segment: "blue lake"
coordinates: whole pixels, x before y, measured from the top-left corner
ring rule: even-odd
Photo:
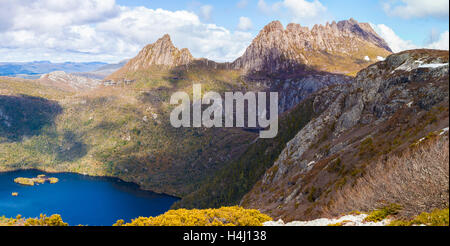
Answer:
[[[13,171],[0,174],[0,216],[15,217],[19,214],[25,217],[39,217],[40,213],[49,215],[60,214],[64,222],[74,225],[113,225],[119,218],[128,222],[140,216],[157,216],[167,211],[178,198],[141,190],[136,184],[127,183],[117,179],[93,177],[67,173],[50,174],[35,170]],[[25,186],[14,183],[14,179],[18,177],[32,178],[44,173],[47,177],[56,177],[60,181],[55,184],[46,183],[33,186]],[[12,192],[19,192],[17,197],[12,197]]]

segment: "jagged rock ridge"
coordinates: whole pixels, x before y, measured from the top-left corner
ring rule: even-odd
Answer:
[[[243,55],[231,63],[218,63],[204,59],[195,59],[186,48],[179,50],[172,43],[169,35],[165,35],[154,43],[146,46],[136,57],[131,60],[121,69],[106,78],[106,80],[131,79],[127,77],[129,73],[147,69],[155,65],[165,66],[169,68],[192,64],[215,69],[231,69],[240,70],[247,75],[257,72],[264,75],[272,75],[277,74],[285,78],[287,73],[297,75],[309,74],[315,71],[320,71],[343,74],[354,73],[391,54],[391,50],[385,41],[366,23],[359,23],[352,19],[324,25],[316,25],[311,29],[292,23],[285,28],[279,21],[274,21],[265,26],[247,49]]]
[[[274,21],[267,25],[252,42],[242,57],[233,62],[233,67],[237,69],[242,69],[248,72],[258,72],[275,73],[281,71],[289,71],[305,65],[320,68],[320,70],[331,72],[349,72],[354,70],[344,67],[352,65],[360,69],[364,65],[369,65],[372,61],[376,61],[377,56],[385,57],[392,52],[386,42],[366,23],[359,23],[353,19],[351,19],[324,25],[315,25],[311,30],[298,24],[291,23],[284,29],[283,25],[278,21]],[[369,61],[364,62],[365,56],[369,56]]]

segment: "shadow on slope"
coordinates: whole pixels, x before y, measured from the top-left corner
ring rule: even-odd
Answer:
[[[48,100],[43,98],[23,95],[17,96],[10,96],[0,95],[0,138],[5,138],[9,141],[19,141],[24,137],[38,135],[43,127],[53,123],[56,116],[62,113],[62,107],[57,102]]]

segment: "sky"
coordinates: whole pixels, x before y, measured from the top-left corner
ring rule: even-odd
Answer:
[[[203,57],[218,61],[232,61],[242,55],[252,40],[265,25],[274,20],[280,20],[285,26],[292,22],[311,27],[315,24],[320,24],[352,18],[360,22],[368,22],[378,34],[384,38],[394,52],[417,48],[449,49],[449,2],[445,0],[367,0],[363,1],[351,0],[211,0],[48,0],[0,0],[0,62],[22,62],[47,60],[54,62],[74,61],[78,62],[99,61],[113,63],[134,57],[145,45],[152,43],[167,33],[178,48],[188,48],[195,57]]]

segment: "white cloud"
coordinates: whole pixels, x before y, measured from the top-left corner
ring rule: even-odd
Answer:
[[[81,1],[59,0],[43,0],[39,1],[31,0],[2,0],[2,6],[0,9],[1,23],[8,18],[7,24],[2,26],[2,29],[17,30],[31,30],[48,31],[61,28],[70,25],[79,25],[98,22],[115,16],[119,13],[120,7],[116,5],[114,0],[85,0]]]
[[[386,41],[393,52],[399,52],[404,50],[413,49],[417,48],[417,46],[413,44],[413,42],[408,40],[404,40],[397,35],[391,28],[383,24],[379,24],[377,25],[371,24],[372,28]]]
[[[434,41],[434,42],[423,45],[422,46],[414,44],[412,41],[403,39],[396,34],[393,29],[383,24],[377,24],[377,25],[370,23],[372,27],[388,44],[394,53],[406,50],[422,48],[437,49],[449,50],[449,32],[447,31],[443,32],[439,37],[439,39]]]
[[[276,11],[279,9],[275,9],[277,5],[274,5],[270,6],[263,0],[259,0],[257,4],[258,8],[263,12],[267,14],[268,14],[272,12]]]
[[[238,27],[239,30],[246,31],[250,30],[254,27],[253,26],[251,19],[247,17],[240,17]]]
[[[439,18],[448,18],[449,14],[449,4],[448,0],[434,0],[430,1],[418,0],[403,0],[399,1],[392,1],[384,4],[384,9],[387,14],[401,17],[406,19],[418,17],[427,17],[429,16]]]
[[[441,34],[439,39],[438,40],[428,44],[427,47],[432,49],[436,49],[449,50],[449,31],[445,31],[445,32]]]
[[[211,16],[213,8],[213,6],[209,5],[204,5],[200,7],[200,13],[202,18],[206,20],[211,20]]]
[[[232,61],[243,53],[252,40],[251,33],[239,31],[233,32],[223,27],[212,24],[203,23],[197,14],[187,11],[169,11],[161,9],[150,9],[143,7],[136,7],[132,8],[117,5],[113,0],[81,0],[76,2],[68,0],[46,0],[38,2],[29,0],[21,0],[7,1],[2,0],[0,11],[0,56],[2,61],[20,61],[41,60],[64,61],[70,60],[81,61],[92,61],[96,60],[114,62],[127,58],[133,57],[146,45],[155,41],[166,33],[170,34],[175,45],[180,48],[189,48],[193,55],[197,57],[204,57],[219,61]],[[2,22],[6,15],[9,22]]]
[[[287,16],[291,21],[296,22],[302,24],[310,25],[325,22],[325,18],[327,10],[326,8],[320,1],[316,0],[309,1],[305,0],[285,0],[271,4],[267,4],[264,0],[259,0],[257,5],[260,10],[265,13],[273,15],[276,14],[282,17]]]
[[[303,0],[285,0],[283,3],[284,6],[292,11],[296,20],[301,20],[311,18],[315,18],[319,16],[326,11],[326,8],[317,0],[311,1],[311,2]]]

